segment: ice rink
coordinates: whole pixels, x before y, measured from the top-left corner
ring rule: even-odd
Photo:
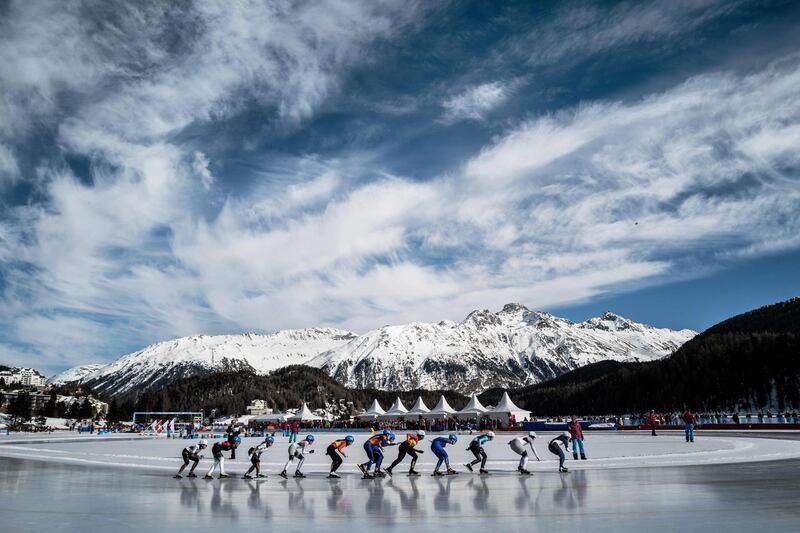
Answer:
[[[284,480],[276,475],[285,460],[286,441],[284,437],[261,457],[269,479],[250,482],[237,478],[247,467],[246,448],[258,439],[245,441],[237,461],[227,461],[230,480],[172,479],[184,441],[146,438],[102,440],[92,436],[46,442],[47,437],[0,436],[0,518],[3,530],[75,531],[84,528],[137,531],[154,528],[190,528],[194,531],[269,528],[285,531],[304,530],[341,531],[363,528],[434,530],[456,527],[509,531],[562,529],[596,531],[709,531],[796,530],[800,521],[797,503],[800,493],[800,442],[789,435],[766,439],[749,436],[702,436],[691,446],[678,434],[651,437],[647,434],[589,433],[586,439],[589,461],[568,461],[571,473],[558,474],[554,457],[545,449],[549,435],[541,434],[537,448],[544,461],[530,463],[535,476],[521,477],[515,471],[517,460],[506,444],[510,437],[501,435],[488,446],[490,476],[465,473],[467,434],[451,449],[452,465],[463,473],[443,479],[429,476],[434,461],[427,445],[417,469],[426,474],[418,478],[406,476],[408,462],[397,468],[394,478],[362,480],[354,465],[364,459],[363,433],[349,451],[340,480],[325,479],[329,464],[323,450],[335,434],[318,434],[317,453],[309,456],[304,469],[309,478]],[[395,449],[386,450],[387,462],[395,459]],[[199,473],[210,464],[207,458],[198,469]]]

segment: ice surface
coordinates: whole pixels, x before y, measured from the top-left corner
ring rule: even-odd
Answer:
[[[574,461],[569,453],[568,467],[577,470],[734,463],[796,458],[800,458],[800,441],[719,436],[707,437],[699,433],[695,444],[686,443],[681,433],[673,432],[655,437],[645,433],[587,432],[585,442],[588,461]],[[174,470],[179,463],[180,452],[190,441],[134,436],[115,437],[108,439],[96,436],[78,437],[74,434],[67,439],[42,437],[0,437],[0,456],[63,462],[75,464],[100,465],[168,471]],[[519,457],[506,444],[514,435],[501,434],[484,448],[490,458],[486,466],[493,471],[514,473]],[[305,473],[327,473],[330,462],[324,452],[328,444],[344,433],[317,433],[316,453],[307,456],[304,468]],[[551,472],[557,469],[556,456],[547,450],[547,444],[557,433],[540,433],[536,444],[542,462],[531,461],[530,469],[535,472]],[[275,445],[262,455],[262,466],[267,472],[278,473],[285,462],[288,439],[278,434]],[[356,433],[356,443],[347,449],[348,457],[339,472],[356,475],[356,463],[366,461],[362,445],[367,433]],[[466,449],[471,437],[463,433],[458,444],[447,448],[454,468],[464,470],[462,464],[474,457]],[[244,438],[236,461],[225,461],[231,474],[242,474],[249,466],[246,450],[262,439]],[[419,447],[424,453],[418,462],[418,470],[430,473],[436,460],[429,448],[430,435]],[[397,448],[390,447],[385,450],[386,461],[391,462],[397,455]],[[210,464],[210,449],[200,467]],[[407,460],[399,469],[406,470]]]

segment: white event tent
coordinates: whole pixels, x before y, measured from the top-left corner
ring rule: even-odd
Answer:
[[[468,403],[461,410],[457,412],[457,416],[468,418],[479,418],[487,413],[488,409],[484,406],[483,406],[475,393],[473,393]]]
[[[412,416],[423,416],[429,413],[430,409],[426,406],[421,396],[419,396],[414,405],[406,414]]]
[[[386,414],[386,411],[382,408],[377,399],[375,399],[369,409],[358,415],[354,418],[365,419],[376,418]]]
[[[526,419],[530,420],[531,412],[520,408],[511,400],[507,392],[504,393],[497,406],[487,413],[490,418],[506,423],[508,423],[511,416],[513,416],[518,423]]]
[[[456,413],[456,410],[451,407],[444,396],[445,395],[441,395],[439,401],[435,407],[428,413],[423,418],[446,418],[451,416]]]
[[[306,402],[303,402],[301,407],[295,414],[288,417],[289,419],[297,421],[315,421],[322,420],[322,417],[314,414],[309,408]]]
[[[383,418],[401,418],[407,415],[408,409],[404,405],[399,397],[397,397],[394,403],[387,412],[380,416]]]

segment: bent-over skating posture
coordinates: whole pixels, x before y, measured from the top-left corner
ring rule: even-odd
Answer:
[[[251,461],[251,465],[247,472],[244,474],[243,479],[251,479],[254,477],[250,474],[255,470],[257,478],[262,478],[267,476],[261,473],[260,464],[260,460],[261,454],[274,444],[274,437],[268,435],[261,444],[260,442],[256,447],[251,448],[248,453]]]
[[[298,442],[292,442],[288,449],[289,457],[285,465],[283,470],[280,474],[282,477],[287,478],[287,467],[293,462],[296,457],[299,461],[294,476],[297,477],[306,477],[301,471],[305,458],[306,447],[311,445],[314,443],[315,439],[314,435],[307,435],[304,439]],[[314,453],[314,450],[309,450],[308,453]]]
[[[509,445],[514,452],[521,456],[518,467],[518,471],[523,475],[529,475],[530,471],[527,470],[528,458],[528,453],[524,446],[528,445],[538,461],[541,461],[535,448],[534,441],[536,438],[536,433],[532,431],[523,437],[521,436],[516,437],[509,441]]]
[[[431,450],[438,459],[437,463],[434,470],[433,475],[438,476],[445,475],[439,469],[444,461],[447,470],[445,474],[450,475],[456,474],[458,473],[449,466],[449,457],[444,447],[448,444],[455,444],[458,439],[457,435],[451,434],[447,437],[439,437],[433,440],[431,444]]]
[[[182,479],[182,473],[186,467],[190,462],[194,462],[187,476],[189,478],[195,478],[194,470],[196,468],[203,456],[198,453],[207,448],[207,441],[203,439],[196,444],[185,447],[182,451],[183,464],[180,468],[178,472],[174,477],[177,479]]]
[[[383,447],[397,445],[393,441],[397,438],[390,430],[384,429],[382,433],[376,434],[370,437],[364,444],[364,449],[368,457],[368,461],[358,465],[364,477],[368,478],[374,475],[369,473],[371,466],[375,465],[374,477],[382,477],[384,474],[381,468],[382,462],[384,458],[383,451]]]
[[[330,457],[332,461],[328,478],[340,478],[339,474],[336,472],[343,462],[343,460],[346,456],[344,449],[349,446],[352,445],[355,440],[353,436],[348,435],[343,439],[336,440],[329,445],[326,451],[326,455]]]
[[[568,472],[568,468],[564,466],[566,456],[565,451],[568,452],[569,450],[570,433],[567,430],[560,435],[551,440],[548,445],[548,450],[559,457],[559,472]],[[559,442],[563,444],[564,450],[559,446]]]
[[[212,454],[214,461],[212,465],[204,477],[206,479],[213,479],[212,476],[213,473],[218,467],[219,471],[219,478],[225,478],[230,477],[225,473],[224,466],[224,462],[223,451],[231,451],[238,443],[231,444],[231,442],[227,441],[215,442],[212,448]]]
[[[424,453],[424,450],[418,450],[415,448],[419,441],[423,440],[426,434],[424,430],[418,430],[417,432],[407,434],[406,440],[399,445],[398,450],[399,448],[398,456],[395,460],[385,471],[391,476],[394,468],[404,459],[406,455],[410,455],[412,458],[408,475],[420,475],[415,469],[415,466],[418,458],[418,454]]]
[[[473,471],[473,466],[480,463],[479,474],[488,474],[488,471],[484,468],[487,460],[487,455],[483,447],[488,442],[494,439],[495,435],[493,431],[489,431],[489,432],[479,435],[473,438],[468,447],[467,450],[472,452],[475,458],[472,462],[463,465],[471,472]]]

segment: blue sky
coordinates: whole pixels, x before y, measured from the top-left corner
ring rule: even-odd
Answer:
[[[800,97],[800,5],[794,2],[700,0],[667,2],[256,2],[12,2],[0,8],[0,361],[55,371],[77,364],[112,359],[152,342],[197,333],[226,333],[327,325],[363,332],[385,324],[462,318],[475,308],[498,309],[513,300],[579,321],[607,309],[660,326],[702,329],[729,315],[800,294]]]

